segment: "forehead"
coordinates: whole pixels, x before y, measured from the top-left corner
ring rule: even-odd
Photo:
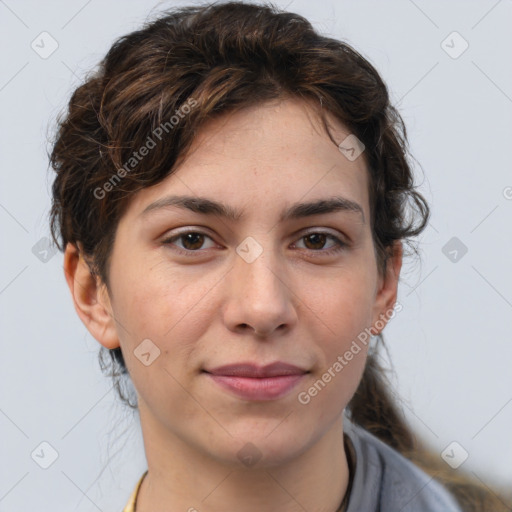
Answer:
[[[158,184],[138,192],[131,202],[130,209],[134,214],[143,211],[150,203],[170,193],[221,199],[239,210],[250,209],[255,206],[260,215],[274,209],[278,204],[317,199],[332,196],[341,196],[359,203],[364,210],[365,218],[369,218],[367,170],[364,154],[354,160],[349,159],[329,138],[311,104],[295,99],[286,99],[269,102],[216,117],[205,123],[198,132],[189,149],[181,158],[173,173]],[[334,140],[339,144],[352,134],[331,116],[328,120]]]

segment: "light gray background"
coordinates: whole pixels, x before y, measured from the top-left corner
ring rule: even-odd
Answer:
[[[512,479],[512,333],[512,229],[512,178],[510,152],[512,144],[512,1],[327,1],[286,0],[275,4],[307,16],[320,30],[350,43],[375,65],[388,85],[408,127],[411,151],[423,168],[415,167],[422,191],[432,205],[432,220],[421,239],[422,260],[411,258],[404,266],[398,297],[404,308],[384,330],[396,372],[395,381],[405,412],[415,429],[438,453],[455,440],[470,454],[463,466],[486,484],[493,478],[509,486]],[[0,225],[2,229],[0,291],[2,345],[0,411],[1,446],[0,511],[120,511],[141,474],[146,468],[138,418],[118,404],[110,380],[101,374],[97,361],[98,344],[88,333],[74,311],[62,271],[62,256],[59,252],[44,264],[31,250],[48,232],[51,174],[47,170],[47,138],[56,116],[64,107],[78,82],[103,56],[116,38],[139,27],[147,16],[178,2],[73,0],[44,2],[0,0],[0,40],[3,60],[0,67],[1,149]],[[48,59],[42,59],[30,46],[42,31],[48,31],[60,46]],[[469,43],[469,48],[455,60],[440,45],[455,30]],[[468,247],[468,253],[454,263],[441,250],[455,236]],[[58,452],[58,459],[44,470],[30,457],[34,450],[48,458],[49,450],[38,447],[45,440]]]

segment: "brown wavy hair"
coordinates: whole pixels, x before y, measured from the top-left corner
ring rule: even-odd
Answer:
[[[387,88],[375,68],[359,53],[345,42],[320,35],[304,17],[283,11],[271,4],[260,5],[227,2],[167,10],[140,29],[117,39],[100,64],[72,94],[66,114],[58,118],[55,140],[49,159],[55,174],[50,222],[53,240],[62,252],[69,242],[80,248],[91,269],[109,288],[109,260],[118,223],[130,200],[137,191],[156,184],[171,174],[179,158],[190,145],[199,127],[208,119],[274,99],[292,97],[314,103],[329,137],[336,144],[329,130],[326,113],[333,115],[364,143],[368,171],[372,234],[380,273],[384,272],[390,250],[395,241],[402,240],[417,253],[410,239],[422,232],[429,220],[429,205],[414,185],[405,125],[396,108],[391,105]],[[369,355],[361,382],[347,409],[353,420],[410,459],[447,487],[466,510],[510,510],[503,497],[458,470],[452,470],[419,442],[409,429],[375,351]],[[121,348],[111,350],[101,347],[99,355],[101,368],[111,376],[121,399],[132,408],[138,407],[122,388],[128,376]],[[140,159],[137,151],[151,144],[151,150]],[[384,343],[382,333],[377,340]]]

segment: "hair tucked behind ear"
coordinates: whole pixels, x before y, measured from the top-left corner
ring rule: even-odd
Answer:
[[[80,242],[95,271],[108,288],[109,260],[118,222],[131,198],[139,190],[156,184],[172,174],[179,156],[184,154],[204,122],[216,116],[278,98],[293,97],[315,105],[331,140],[338,145],[328,129],[327,114],[333,116],[365,145],[364,157],[368,171],[372,237],[380,273],[386,269],[388,249],[397,241],[406,241],[421,233],[428,223],[429,207],[415,186],[408,156],[406,129],[398,112],[390,103],[387,87],[373,66],[347,43],[319,35],[305,18],[293,13],[284,12],[273,6],[229,2],[209,5],[174,9],[163,13],[140,29],[118,39],[95,71],[72,94],[65,117],[60,119],[50,161],[56,173],[51,214],[52,235],[59,249]],[[444,470],[438,456],[433,458],[417,445],[405,421],[396,407],[375,357],[371,354],[359,387],[349,406],[355,421],[410,458],[448,486],[467,510],[505,510],[491,493],[459,476],[460,472]],[[122,349],[109,351],[111,366],[105,363],[105,348],[99,353],[102,369],[110,371],[120,396],[130,407],[136,407],[135,396],[121,385],[128,377]],[[148,144],[149,138],[154,146],[142,160],[136,160],[134,151]]]

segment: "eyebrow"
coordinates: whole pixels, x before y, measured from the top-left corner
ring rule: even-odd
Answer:
[[[176,196],[172,195],[160,199],[150,204],[141,212],[140,216],[144,216],[150,212],[172,207],[176,207],[189,210],[196,213],[202,214],[219,216],[235,222],[239,220],[243,216],[243,212],[208,198],[191,196]],[[365,218],[363,209],[360,204],[347,198],[337,196],[332,198],[321,199],[309,202],[301,202],[294,204],[282,213],[279,220],[281,222],[288,220],[304,218],[311,216],[336,212],[340,211],[361,213],[363,223],[365,223]]]

